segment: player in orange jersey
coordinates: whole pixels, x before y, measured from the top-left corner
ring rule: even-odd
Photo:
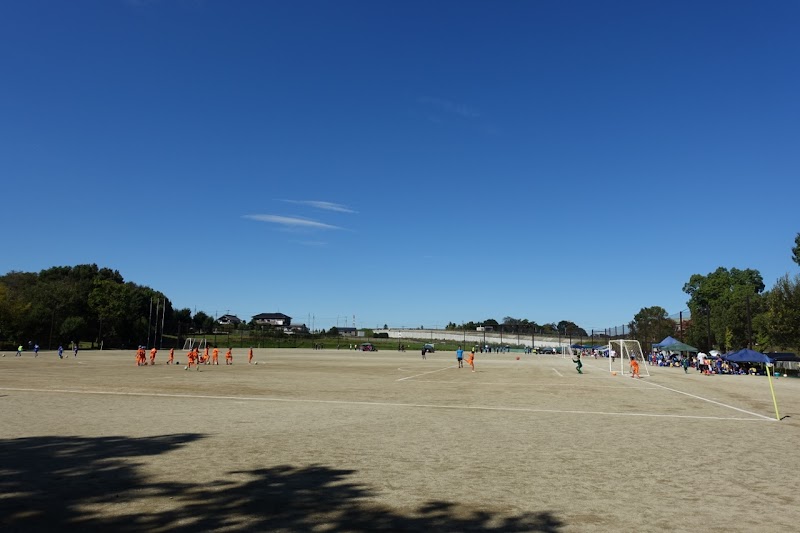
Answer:
[[[471,366],[472,370],[472,372],[475,372],[474,360],[475,356],[474,351],[472,351],[468,354],[467,359],[467,363]]]
[[[157,349],[158,348],[154,347],[150,350],[150,365],[155,365],[155,358],[157,353]]]
[[[630,363],[631,375],[632,378],[640,378],[639,371],[639,365],[635,358],[636,357],[631,357]]]
[[[168,361],[167,362],[166,364],[173,364],[174,358],[174,348],[170,348]]]
[[[215,346],[212,352],[212,364],[214,365],[218,365],[219,363],[218,364],[219,349]]]
[[[232,365],[232,358],[233,360],[232,352],[232,348],[229,347],[229,348],[225,355],[226,365]]]
[[[207,344],[204,350],[204,355],[201,362],[205,364],[210,364],[210,359],[209,348]]]
[[[248,357],[248,364],[252,364],[253,355],[253,351],[252,346],[249,350]]]

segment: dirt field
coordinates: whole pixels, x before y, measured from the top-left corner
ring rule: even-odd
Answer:
[[[414,530],[419,531],[797,531],[800,514],[795,452],[800,441],[800,379],[784,378],[774,380],[782,421],[776,421],[768,384],[765,377],[685,375],[682,369],[651,369],[652,376],[637,380],[611,375],[603,361],[587,360],[580,376],[571,361],[552,356],[476,354],[476,372],[456,368],[454,353],[431,353],[424,362],[419,353],[257,350],[258,366],[247,366],[243,350],[237,350],[233,366],[202,366],[199,372],[165,364],[165,352],[159,353],[156,367],[134,367],[134,352],[85,352],[61,361],[52,352],[15,358],[13,351],[0,360],[0,530],[13,531],[72,529],[132,531],[271,530],[304,531]]]

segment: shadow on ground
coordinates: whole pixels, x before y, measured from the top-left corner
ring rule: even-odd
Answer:
[[[356,471],[317,466],[302,467],[282,466],[242,472],[231,472],[230,479],[202,485],[180,480],[180,465],[176,465],[173,482],[151,482],[139,472],[139,463],[151,456],[164,454],[203,438],[197,434],[177,434],[144,438],[110,437],[89,438],[71,437],[36,437],[16,439],[0,439],[0,528],[4,531],[34,531],[70,529],[89,531],[148,531],[271,530],[304,531],[319,529],[327,531],[459,531],[508,532],[525,531],[558,532],[564,524],[550,513],[532,513],[510,516],[481,509],[476,503],[471,509],[449,502],[431,502],[405,513],[369,502],[376,494],[370,487],[350,481]]]

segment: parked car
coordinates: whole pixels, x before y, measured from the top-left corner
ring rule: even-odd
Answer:
[[[435,351],[435,347],[433,344],[427,343],[423,346],[423,350],[427,352],[428,353],[434,353]]]
[[[362,343],[360,346],[361,351],[378,351],[376,347],[371,343]]]

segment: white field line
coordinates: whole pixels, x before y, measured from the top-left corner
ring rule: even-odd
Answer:
[[[467,378],[463,381],[449,380],[432,380],[414,379],[413,383],[455,384],[461,385],[466,384],[470,386],[491,386],[514,387],[524,387],[534,389],[551,388],[564,389],[565,385],[564,382],[552,383],[532,383],[510,382],[488,382],[472,381]],[[590,389],[610,389],[621,390],[625,389],[630,390],[629,386],[621,385],[585,385],[575,386],[581,390]],[[640,392],[659,392],[654,389],[649,389],[641,388]]]
[[[546,409],[478,406],[421,404],[335,400],[302,399],[201,395],[164,393],[123,392],[117,391],[88,391],[61,389],[40,389],[0,387],[2,391],[68,394],[102,395],[119,396],[194,399],[231,400],[240,402],[249,401],[348,405],[417,408],[506,412],[566,414],[605,416],[667,418],[730,421],[740,421],[759,422],[776,420],[764,417],[760,418],[727,417],[644,413]]]
[[[730,405],[714,400],[668,387],[655,383],[648,379],[644,381],[636,380],[640,383],[657,387],[672,392],[710,403],[716,405],[723,407],[771,421],[776,421],[776,419],[771,417],[756,413]]]
[[[560,373],[556,368],[552,368],[552,370],[556,372],[560,377],[564,377],[563,374]]]
[[[661,388],[673,392],[711,403],[720,406],[725,407],[747,414],[763,418],[771,421],[775,421],[775,419],[767,416],[749,411],[720,402],[689,393],[681,391],[655,383],[648,381],[644,381],[645,384]]]
[[[439,369],[431,371],[430,371],[415,375],[409,376],[395,380],[398,381],[403,381],[417,377],[425,375],[443,371],[449,369],[456,368],[457,366],[458,365],[454,365]]]

